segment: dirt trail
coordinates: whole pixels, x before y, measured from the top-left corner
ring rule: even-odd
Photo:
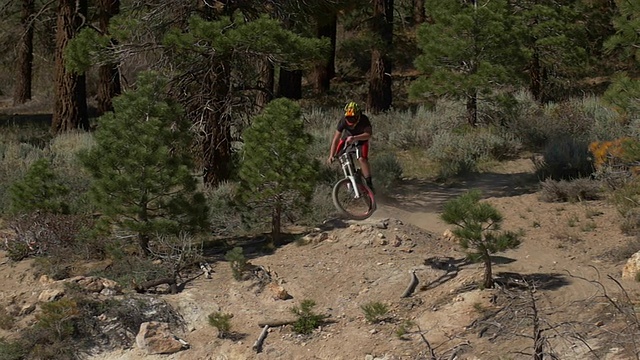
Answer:
[[[378,196],[379,208],[373,216],[373,219],[396,218],[440,235],[446,229],[450,227],[439,218],[443,206],[446,201],[462,194],[470,189],[479,189],[485,198],[492,198],[511,197],[535,192],[537,188],[537,180],[534,174],[533,163],[528,159],[520,159],[503,164],[493,172],[475,175],[449,185],[439,184],[423,180],[408,180],[403,182],[402,186],[384,195]]]

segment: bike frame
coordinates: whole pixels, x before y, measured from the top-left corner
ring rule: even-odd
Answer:
[[[343,153],[339,158],[343,172],[346,178],[348,178],[350,181],[355,194],[355,198],[359,198],[364,194],[361,194],[358,188],[357,183],[356,176],[360,176],[358,173],[353,157],[354,151],[349,149]]]

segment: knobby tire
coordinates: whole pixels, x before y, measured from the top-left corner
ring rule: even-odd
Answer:
[[[345,216],[353,220],[364,220],[370,217],[376,209],[376,205],[374,196],[371,190],[363,184],[359,182],[357,182],[358,189],[361,194],[360,199],[354,199],[353,194],[349,189],[351,182],[347,177],[337,182],[334,186],[332,193],[332,199],[335,207]],[[353,205],[355,205],[363,209],[362,211],[356,211]]]

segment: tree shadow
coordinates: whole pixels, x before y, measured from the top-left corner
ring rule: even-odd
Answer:
[[[424,291],[432,289],[437,287],[455,278],[458,274],[461,267],[470,263],[466,258],[456,259],[452,257],[441,257],[437,256],[435,257],[431,257],[424,260],[424,264],[434,269],[446,271],[444,273],[434,280],[427,283],[419,288],[419,290]]]
[[[48,128],[51,124],[52,114],[4,114],[0,113],[0,127],[29,127]]]
[[[500,265],[509,264],[516,261],[516,259],[506,257],[497,255],[491,255],[491,259],[493,264],[498,264]]]

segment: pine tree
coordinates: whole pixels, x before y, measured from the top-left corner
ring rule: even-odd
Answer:
[[[436,0],[428,3],[429,11],[434,23],[425,23],[419,29],[417,34],[419,46],[423,52],[415,61],[416,68],[425,74],[411,85],[410,94],[414,97],[448,95],[462,100],[466,102],[469,123],[473,125],[477,124],[477,113],[478,101],[484,100],[499,85],[516,83],[521,68],[517,66],[522,56],[518,34],[514,34],[515,18],[510,17],[508,4],[505,0],[479,1],[454,1]]]
[[[293,101],[282,98],[269,103],[262,114],[254,118],[251,125],[243,134],[244,141],[243,156],[239,174],[241,181],[239,193],[241,202],[251,208],[269,210],[271,217],[271,233],[274,244],[278,245],[280,240],[282,219],[286,211],[301,206],[307,202],[313,193],[318,165],[306,154],[311,142],[311,136],[305,132],[299,106]]]
[[[208,209],[203,194],[197,191],[197,182],[191,172],[193,165],[188,151],[192,141],[189,122],[184,118],[181,107],[165,95],[166,82],[153,72],[139,74],[137,89],[126,93],[114,99],[114,112],[105,114],[99,120],[99,126],[95,134],[96,146],[81,156],[81,160],[94,179],[91,192],[95,204],[103,214],[103,220],[137,234],[140,247],[145,256],[150,253],[149,242],[153,234],[170,234],[177,235],[180,231],[191,232],[202,230],[207,224]]]
[[[68,213],[69,209],[63,198],[70,191],[59,179],[49,164],[49,160],[42,158],[34,162],[29,168],[23,178],[12,184],[9,190],[11,203],[11,211],[15,213],[24,212],[29,212],[39,210],[52,213]]]
[[[615,76],[611,85],[605,94],[605,100],[614,105],[624,112],[631,114],[638,114],[640,111],[640,81],[637,77],[637,70],[640,63],[640,39],[638,35],[638,30],[640,27],[640,3],[632,1],[616,1],[619,8],[619,16],[615,18],[613,23],[617,33],[605,42],[605,50],[612,52],[619,52],[620,56],[628,62],[629,72],[621,72]]]
[[[481,193],[477,190],[473,190],[445,203],[441,219],[449,224],[458,226],[452,232],[458,240],[462,248],[467,251],[468,258],[473,261],[482,261],[485,267],[484,280],[483,284],[485,288],[493,288],[491,254],[501,251],[518,247],[521,244],[517,234],[509,231],[499,232],[503,218],[497,209],[485,202],[481,202]]]

